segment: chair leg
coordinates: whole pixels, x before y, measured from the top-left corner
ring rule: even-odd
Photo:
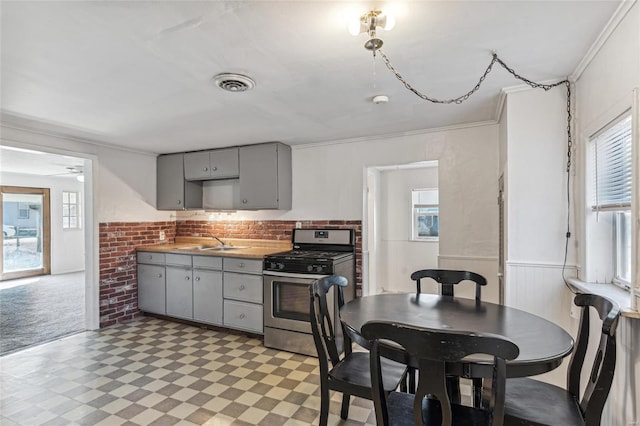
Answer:
[[[341,418],[345,421],[348,417],[349,406],[350,400],[350,395],[345,393],[343,393],[343,397],[341,409]]]
[[[329,409],[330,401],[330,397],[328,387],[322,385],[321,390],[321,402],[320,413],[319,426],[327,426],[328,420]]]
[[[411,367],[409,367],[407,372],[408,378],[408,393],[415,394],[416,390],[416,372],[415,368]]]
[[[447,393],[448,391],[450,401],[456,404],[460,404],[461,402],[460,382],[458,377],[452,377],[448,376],[446,379]]]
[[[480,378],[472,378],[472,401],[473,407],[480,408],[482,407],[483,389],[483,380]]]

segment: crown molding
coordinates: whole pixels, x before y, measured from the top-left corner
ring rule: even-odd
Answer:
[[[142,155],[157,156],[156,153],[132,149],[130,148],[91,139],[71,135],[61,130],[60,131],[51,129],[38,129],[25,123],[14,123],[7,117],[13,117],[2,114],[2,118],[0,118],[0,127],[47,137],[55,138],[73,142],[85,144],[97,147],[110,149],[133,153]],[[1,134],[0,135],[0,140],[9,141],[16,143],[22,143],[14,139],[8,138]],[[36,147],[36,145],[31,145],[32,147]]]
[[[455,125],[440,127],[436,128],[422,129],[403,132],[391,133],[369,136],[341,139],[304,144],[291,145],[291,148],[295,150],[315,147],[356,143],[396,138],[407,137],[440,132],[461,130],[471,128],[488,126],[498,124],[498,122],[494,120],[485,121]]]
[[[584,71],[594,58],[615,30],[620,23],[631,9],[637,2],[637,0],[623,0],[603,29],[573,72],[569,77],[570,82],[576,82],[581,76]]]

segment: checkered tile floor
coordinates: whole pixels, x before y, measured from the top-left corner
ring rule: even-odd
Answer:
[[[0,425],[205,425],[301,425],[318,424],[320,401],[317,359],[265,348],[258,339],[146,317],[130,323],[94,332],[86,332],[0,358]],[[341,394],[333,393],[329,421],[329,425],[374,425],[375,419],[372,402],[352,397],[348,421],[342,421],[339,416]]]

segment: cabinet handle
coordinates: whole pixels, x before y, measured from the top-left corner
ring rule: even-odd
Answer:
[[[214,166],[213,168],[212,166],[212,171],[216,171],[217,169],[218,168]]]
[[[207,172],[205,171],[208,171],[208,169],[209,168],[205,167],[204,166],[203,171]]]
[[[241,319],[244,319],[245,318],[245,314],[243,313],[239,315],[240,320]]]
[[[185,276],[185,280],[189,281],[190,279],[190,277],[189,276]]]
[[[243,204],[247,204],[248,200],[247,202],[247,199],[243,199],[242,202]]]
[[[162,274],[160,272],[158,275],[158,278],[162,278]]]
[[[181,204],[181,200],[177,200],[177,204],[180,205]]]
[[[245,286],[243,283],[241,286],[240,284],[239,290],[241,291],[245,290]]]
[[[198,276],[196,277],[195,278],[196,281],[200,281],[200,277]]]
[[[244,268],[245,265],[242,261],[239,265],[240,268]]]

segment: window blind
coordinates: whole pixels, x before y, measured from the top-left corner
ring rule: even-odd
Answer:
[[[626,114],[604,129],[592,139],[594,154],[594,197],[592,206],[594,210],[625,210],[631,208],[632,180],[632,166],[631,143],[632,128],[630,114]]]

